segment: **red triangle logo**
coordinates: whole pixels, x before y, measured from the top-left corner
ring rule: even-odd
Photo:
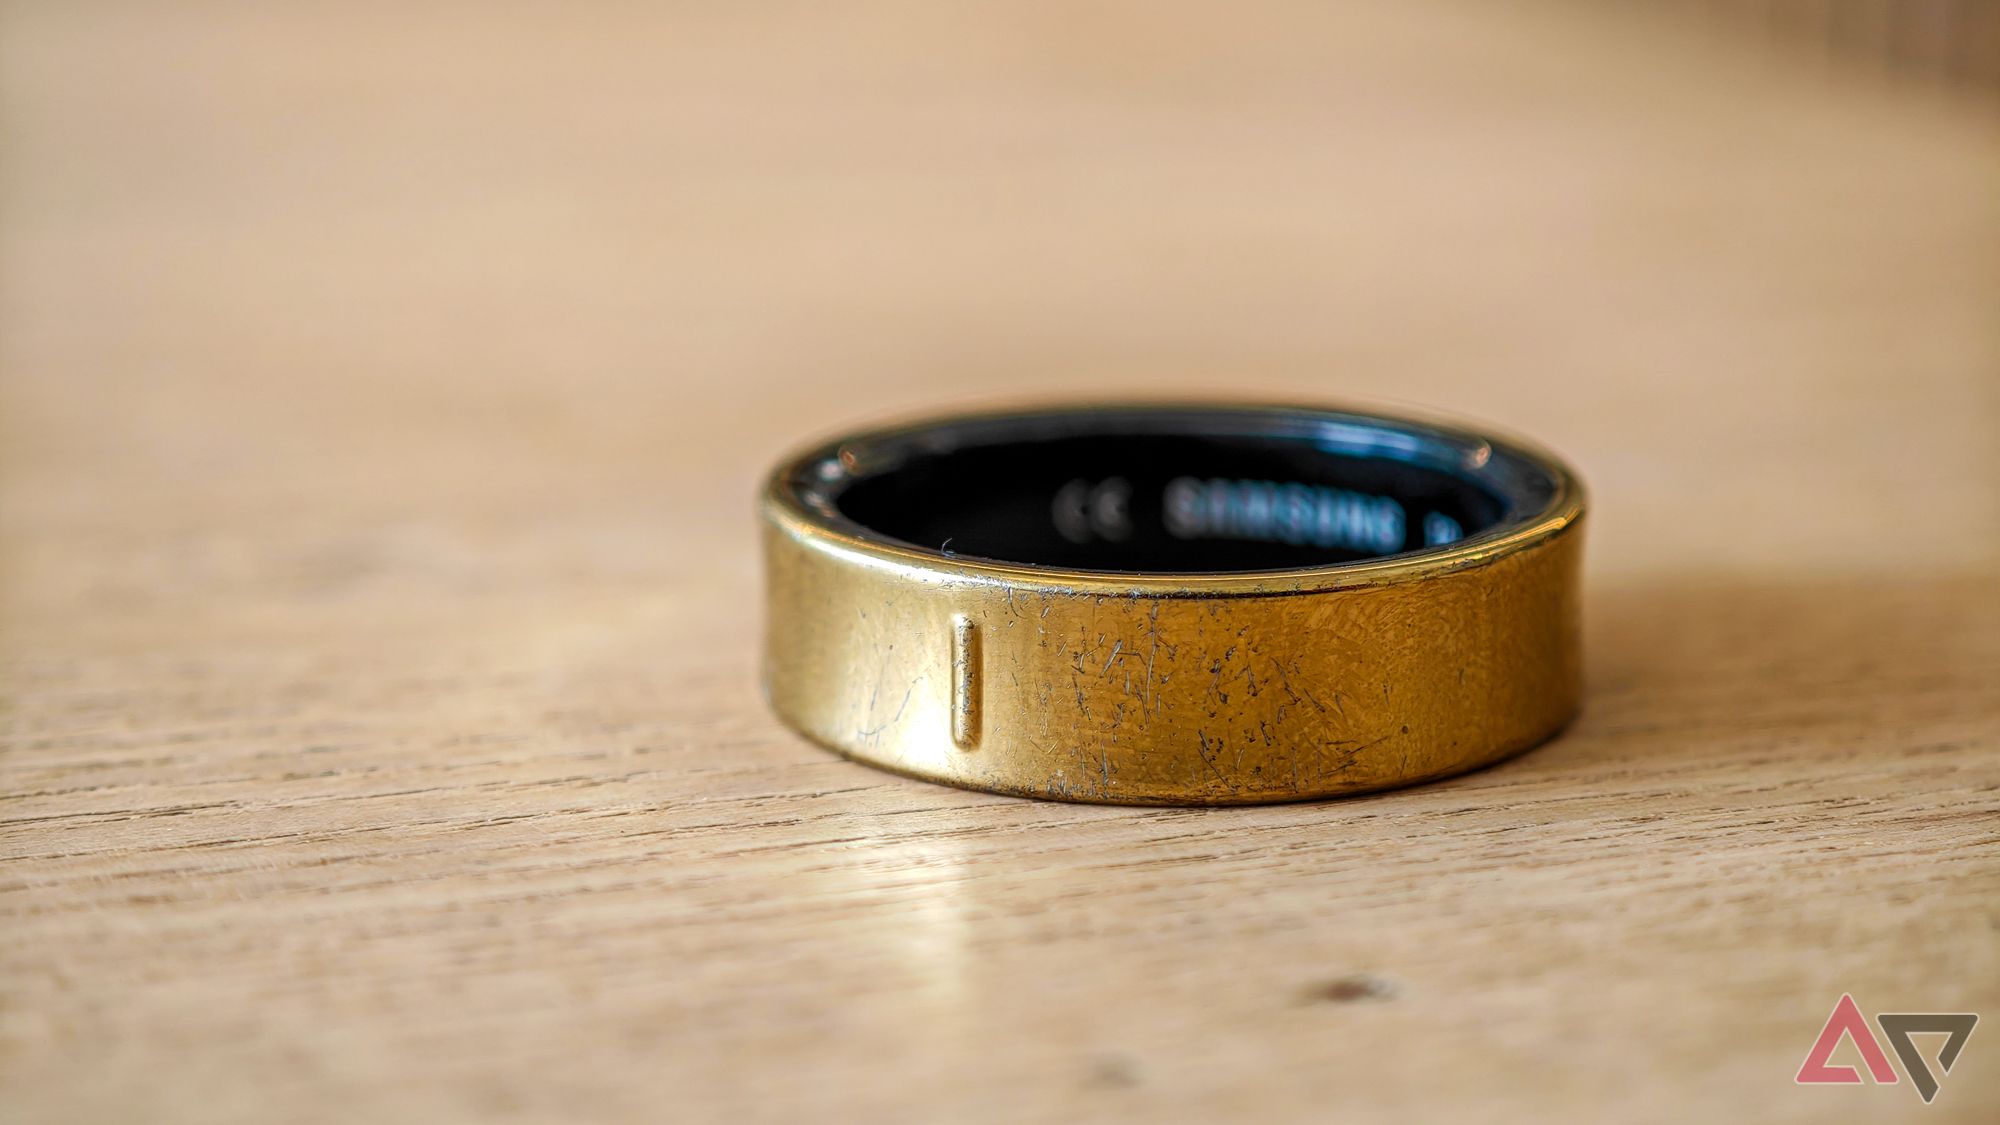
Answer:
[[[1825,1023],[1818,1037],[1796,1075],[1795,1082],[1801,1084],[1859,1084],[1861,1078],[1856,1068],[1828,1062],[1844,1034],[1851,1038],[1875,1082],[1879,1084],[1897,1084],[1899,1077],[1851,996],[1843,994]]]

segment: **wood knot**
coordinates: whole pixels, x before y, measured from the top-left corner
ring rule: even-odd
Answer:
[[[1392,981],[1368,974],[1352,974],[1310,985],[1301,991],[1300,1000],[1304,1003],[1351,1003],[1365,1001],[1382,1001],[1394,998],[1399,990]]]

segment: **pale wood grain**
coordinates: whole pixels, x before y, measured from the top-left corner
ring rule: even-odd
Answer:
[[[2000,1009],[2000,152],[1990,103],[1815,69],[1589,5],[762,9],[9,5],[0,25],[0,856],[0,1116],[10,1120],[1381,1119],[1989,1119],[2000,1098],[2000,1048],[1983,1026],[1929,1111],[1903,1087],[1800,1090],[1790,1077],[1842,990],[1869,1010]],[[1594,485],[1587,712],[1568,736],[1503,767],[1417,790],[1329,804],[1209,812],[1065,807],[935,789],[831,758],[776,726],[754,684],[759,592],[749,500],[758,472],[790,443],[837,426],[928,406],[1029,395],[1214,390],[1413,402],[1517,427],[1567,451]]]

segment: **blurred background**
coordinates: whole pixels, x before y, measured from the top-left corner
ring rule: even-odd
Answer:
[[[17,839],[0,1058],[49,1118],[259,1116],[264,1096],[413,1098],[400,1107],[646,1111],[747,1059],[781,1060],[796,1100],[863,1049],[985,1059],[996,1029],[1026,1051],[1118,1017],[1152,1076],[1194,1074],[1195,967],[1158,945],[1124,1008],[1089,999],[1104,953],[1131,949],[1117,917],[1072,924],[1102,941],[981,943],[1018,903],[1070,885],[954,829],[913,841],[876,819],[888,859],[850,869],[753,804],[703,814],[699,801],[850,791],[865,820],[911,795],[784,735],[756,699],[758,568],[751,500],[765,467],[802,440],[894,415],[1039,398],[1201,394],[1405,404],[1521,430],[1571,457],[1591,484],[1591,702],[1577,731],[1508,774],[1623,793],[1670,756],[1698,791],[1796,728],[1841,747],[1989,737],[2000,479],[2000,2],[1867,0],[902,3],[146,3],[0,2],[0,608],[13,791],[50,802]],[[1663,1009],[1637,971],[1543,939],[1570,919],[1553,880],[1506,883],[1462,928],[1398,890],[1342,900],[1300,852],[1241,925],[1337,947],[1349,918],[1375,918],[1474,1008],[1407,1008],[1441,1050],[1475,1012],[1521,1053],[1457,1058],[1462,1091],[1568,1060],[1557,1095],[1775,1099],[1844,977],[1758,994],[1774,976],[1718,969],[1753,929],[1719,891],[1790,853],[1740,851],[1686,896],[1621,897],[1622,941],[1662,932],[1685,1033],[1643,1056],[1708,1084],[1648,1085],[1608,1052],[1601,999],[1638,1025]],[[637,890],[599,875],[595,811],[611,801],[747,825],[732,845],[820,897],[889,910],[806,915],[808,939],[738,924],[707,869],[633,856]],[[1148,830],[1145,818],[924,793],[946,813]],[[1446,1091],[1393,1034],[1354,1067],[1413,1097]],[[1341,846],[1394,874],[1413,831],[1352,825]],[[1495,949],[1548,961],[1536,987],[1464,978]],[[558,783],[600,759],[663,772],[581,797]],[[495,876],[496,846],[523,807],[586,842],[547,850],[539,820]],[[195,809],[171,820],[85,817],[124,791]],[[1991,936],[1957,928],[1956,980],[1991,980]],[[1312,810],[1263,810],[1308,850],[1328,839]],[[1234,1057],[1259,1084],[1308,1037]],[[1485,837],[1437,835],[1431,846],[1484,873]],[[428,1051],[459,1090],[398,1084]],[[1867,923],[1786,899],[1825,934]],[[853,963],[812,959],[823,931],[852,939]],[[1857,949],[1845,967],[1946,963]],[[213,839],[257,848],[238,854],[145,851]],[[900,986],[941,1032],[911,1040]],[[984,1069],[996,1090],[1041,1090],[1018,1070]],[[1133,1066],[1113,1056],[1089,1082],[1129,1086]],[[631,975],[700,946],[679,977]],[[1291,1020],[1244,1007],[1234,1035]],[[1694,1027],[1743,1027],[1734,1055]],[[557,890],[542,860],[585,855]],[[365,805],[325,797],[341,784],[380,789]],[[967,853],[1002,883],[954,875]]]
[[[0,39],[0,340],[5,424],[6,511],[41,539],[202,527],[226,533],[149,558],[185,591],[230,578],[233,526],[286,538],[295,582],[331,581],[347,555],[415,553],[459,582],[493,575],[495,547],[555,551],[607,536],[646,575],[752,565],[664,527],[661,512],[717,524],[746,544],[754,479],[786,446],[855,421],[938,406],[1049,395],[1208,392],[1406,402],[1518,428],[1569,453],[1604,494],[1593,551],[1613,569],[1771,564],[1807,548],[1815,566],[1922,554],[1986,559],[2000,533],[1990,438],[2000,417],[2000,182],[1993,3],[1599,3],[1082,4],[7,4]],[[45,598],[71,578],[37,572],[34,543],[13,560]],[[1787,520],[1821,528],[1808,543],[1756,530]],[[331,519],[370,536],[316,543]]]

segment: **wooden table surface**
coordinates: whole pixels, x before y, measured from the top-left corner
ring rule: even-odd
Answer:
[[[1640,9],[1426,0],[1379,5],[607,6],[7,4],[0,25],[0,1110],[7,1121],[1311,1120],[1994,1120],[2000,1075],[2000,112],[1991,97],[1769,48]],[[778,726],[754,680],[761,605],[751,499],[760,471],[790,444],[837,427],[945,405],[1169,391],[1411,403],[1530,432],[1572,456],[1593,485],[1586,714],[1565,737],[1516,761],[1447,783],[1344,802],[1218,811],[1071,807],[946,790],[839,761]],[[1977,1010],[1986,1017],[1932,1108],[1899,1086],[1795,1087],[1792,1075],[1843,991],[1873,1012]]]

